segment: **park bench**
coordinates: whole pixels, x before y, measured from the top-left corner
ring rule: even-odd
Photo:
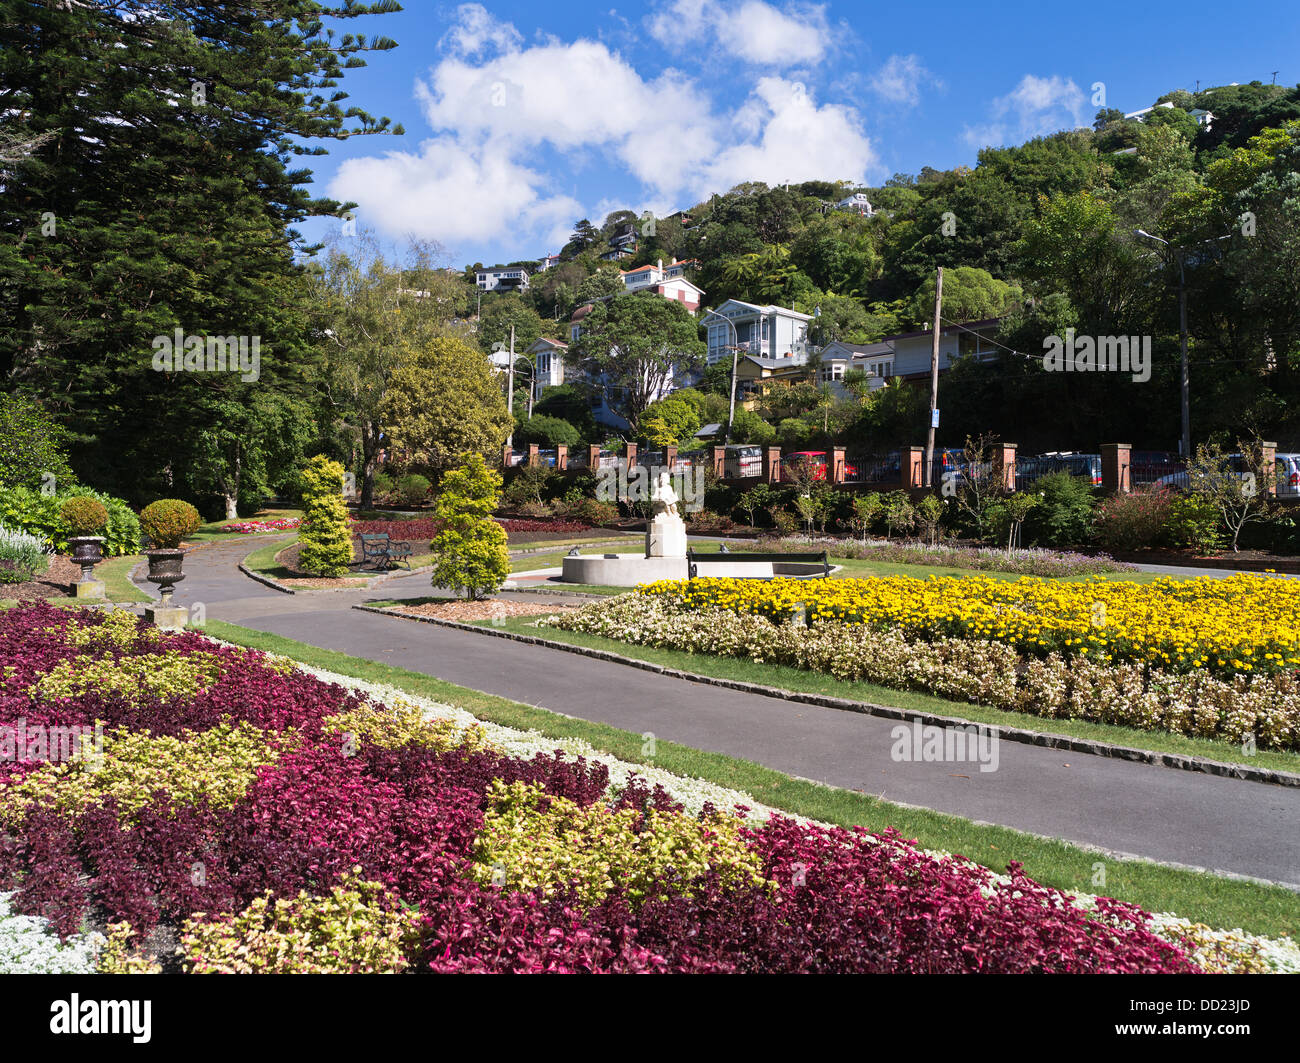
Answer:
[[[687,549],[688,579],[698,578],[697,563],[715,561],[730,563],[768,563],[774,565],[784,563],[821,564],[824,578],[830,578],[831,570],[827,551],[802,553],[798,552],[780,553],[738,551],[733,552],[722,549],[716,552],[703,552]]]
[[[384,570],[401,563],[410,571],[409,559],[412,553],[410,543],[406,541],[392,540],[387,533],[363,533],[361,537],[362,549],[362,567],[371,562],[375,568]]]

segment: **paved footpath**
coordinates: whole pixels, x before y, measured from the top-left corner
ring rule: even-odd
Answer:
[[[1300,885],[1300,789],[1255,783],[1009,742],[1000,743],[998,770],[981,774],[976,764],[894,763],[890,757],[894,721],[707,686],[552,649],[353,610],[354,603],[431,594],[427,574],[393,578],[370,590],[285,594],[260,585],[238,571],[236,562],[267,540],[206,546],[185,558],[186,579],[176,589],[177,604],[203,603],[208,616],[438,677],[463,686],[665,740],[752,760],[791,774],[969,818],[1153,859]]]

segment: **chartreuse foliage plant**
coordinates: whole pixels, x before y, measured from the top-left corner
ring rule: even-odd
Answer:
[[[434,586],[450,588],[472,600],[488,596],[498,590],[509,574],[510,566],[506,532],[490,517],[499,503],[502,480],[501,474],[487,467],[482,455],[476,452],[468,455],[459,467],[444,476],[434,514],[444,524],[431,543],[435,558],[431,580]]]
[[[322,577],[335,577],[345,574],[353,560],[352,534],[348,524],[348,514],[342,495],[344,472],[342,465],[319,454],[310,460],[301,472],[303,516],[299,538],[300,548],[299,563],[305,571]]]
[[[200,515],[194,505],[179,499],[162,499],[152,503],[141,512],[140,519],[141,531],[149,540],[154,549],[177,549],[186,537],[196,532],[201,523]]]

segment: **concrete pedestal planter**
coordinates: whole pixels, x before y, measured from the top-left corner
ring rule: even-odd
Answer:
[[[182,571],[183,550],[176,549],[153,549],[145,551],[148,562],[147,580],[159,586],[161,596],[158,605],[146,609],[146,618],[160,628],[168,630],[183,630],[188,618],[186,608],[172,606],[171,601],[174,585],[185,578]]]
[[[68,539],[72,561],[81,567],[81,579],[73,585],[76,598],[103,598],[105,587],[103,582],[94,578],[94,567],[102,558],[103,536],[75,536]]]

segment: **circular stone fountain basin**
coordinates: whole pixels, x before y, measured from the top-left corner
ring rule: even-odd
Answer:
[[[680,557],[646,557],[642,554],[608,554],[601,556],[564,557],[562,561],[562,582],[610,586],[631,586],[659,580],[688,579],[687,559]],[[727,578],[772,578],[776,576],[791,578],[821,577],[825,571],[819,562],[761,562],[739,563],[729,560],[726,554],[696,555],[697,576]]]

